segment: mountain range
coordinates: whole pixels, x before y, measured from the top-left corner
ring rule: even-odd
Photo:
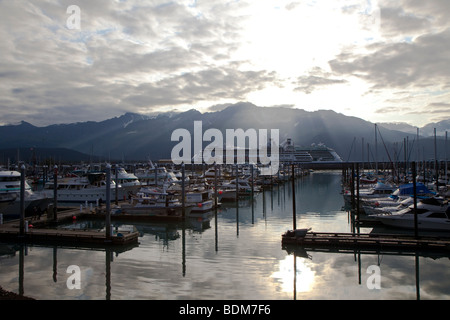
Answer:
[[[5,162],[6,158],[13,161],[17,158],[15,150],[21,149],[28,150],[32,147],[39,160],[50,156],[56,159],[55,150],[60,149],[68,151],[59,155],[60,159],[67,162],[71,156],[63,156],[69,151],[79,152],[76,160],[94,158],[101,161],[128,161],[170,159],[172,149],[178,142],[171,142],[172,132],[176,129],[183,128],[188,130],[193,134],[194,121],[202,121],[204,131],[210,128],[222,130],[224,138],[226,129],[280,129],[280,142],[291,137],[295,145],[308,146],[312,144],[322,143],[334,149],[344,161],[374,160],[376,153],[379,161],[404,160],[404,142],[407,142],[407,159],[416,161],[417,153],[416,128],[390,124],[378,124],[378,146],[375,152],[375,128],[374,123],[328,110],[321,110],[312,112],[286,107],[261,107],[245,102],[235,103],[218,111],[202,113],[196,110],[176,113],[164,113],[152,116],[128,113],[121,116],[99,122],[91,121],[38,127],[23,121],[19,124],[0,126],[0,161]],[[420,129],[419,160],[434,158],[434,142],[433,129],[429,126]],[[430,125],[438,129],[437,147],[438,159],[444,159],[445,139],[441,133],[450,129],[450,121]],[[24,154],[21,160],[28,160]]]

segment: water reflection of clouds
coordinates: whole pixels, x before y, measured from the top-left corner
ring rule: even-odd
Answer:
[[[315,278],[315,272],[310,268],[310,263],[307,259],[295,257],[296,261],[295,266],[294,265],[294,255],[288,255],[285,259],[279,261],[279,270],[274,272],[271,276],[275,281],[279,283],[283,292],[290,293],[294,293],[294,285],[296,293],[308,292],[312,291],[314,286]],[[294,272],[294,267],[296,269]]]
[[[88,300],[104,296],[105,278],[105,252],[90,251],[42,247],[35,247],[29,246],[24,250],[23,263],[23,275],[20,274],[20,251],[18,251],[14,257],[2,263],[2,271],[0,274],[0,281],[1,285],[4,289],[17,293],[21,291],[22,286],[24,295],[37,299],[57,299],[61,300],[84,299]],[[66,272],[69,265],[78,265],[81,270],[81,283],[84,290],[68,290],[66,281],[71,276]]]

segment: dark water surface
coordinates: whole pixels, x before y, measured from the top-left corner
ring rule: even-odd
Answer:
[[[238,210],[234,204],[225,204],[216,214],[212,212],[206,216],[192,218],[184,224],[157,223],[135,224],[140,233],[139,245],[131,248],[123,248],[121,252],[102,249],[81,249],[58,247],[0,245],[0,285],[3,289],[38,299],[122,300],[129,299],[156,299],[167,300],[190,299],[241,299],[262,300],[315,299],[450,299],[450,262],[448,257],[412,255],[396,255],[321,252],[317,251],[303,252],[294,256],[281,248],[281,234],[292,227],[292,187],[288,182],[258,195],[252,208],[251,201],[240,201]],[[296,185],[297,227],[310,227],[315,231],[351,232],[348,213],[342,210],[344,202],[341,192],[341,173],[329,172],[316,172],[299,180]],[[68,266],[77,265],[81,273],[79,289],[69,289],[67,282],[72,273],[67,273]],[[103,228],[90,222],[78,222],[73,227]],[[117,225],[118,228],[133,228],[132,225]],[[378,283],[379,289],[372,285]],[[360,230],[368,232],[370,228]]]

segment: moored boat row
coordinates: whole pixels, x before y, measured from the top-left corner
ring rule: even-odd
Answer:
[[[150,165],[147,169],[141,168],[132,171],[140,174],[129,173],[122,167],[113,165],[111,175],[111,184],[107,186],[105,170],[101,170],[101,166],[95,170],[89,166],[82,168],[75,167],[71,170],[67,170],[67,165],[62,172],[55,171],[56,175],[52,177],[46,175],[46,181],[41,188],[33,191],[27,182],[26,189],[26,197],[33,200],[27,211],[27,215],[35,215],[37,210],[44,213],[54,201],[54,195],[56,191],[57,203],[65,204],[93,204],[100,206],[107,198],[107,189],[109,189],[111,201],[125,200],[129,203],[121,208],[115,208],[114,213],[125,212],[137,214],[180,214],[179,206],[183,203],[185,212],[207,212],[223,201],[235,201],[243,197],[249,198],[254,197],[264,188],[286,181],[293,173],[282,167],[276,175],[271,177],[261,176],[256,165],[252,171],[250,166],[243,166],[236,170],[235,166],[214,166],[200,171],[192,169],[185,173],[183,182],[181,178],[181,169],[173,167],[168,169],[163,166],[155,167],[150,161]],[[2,171],[2,182],[6,183],[8,179],[13,181],[8,190],[4,190],[0,193],[1,207],[0,212],[8,219],[10,215],[18,218],[20,209],[19,193],[21,177],[19,171]],[[296,168],[295,175],[304,175],[310,172]],[[185,192],[183,201],[182,190]]]
[[[450,210],[449,201],[450,195],[448,186],[441,187],[433,181],[427,185],[418,181],[417,176],[415,185],[407,178],[405,183],[397,185],[385,177],[370,179],[355,176],[354,183],[359,179],[359,190],[352,189],[349,185],[344,185],[343,194],[347,206],[355,208],[358,202],[360,207],[355,209],[359,214],[364,216],[364,219],[372,222],[379,222],[386,226],[404,229],[413,229],[417,226],[418,230],[435,231],[442,231],[446,232],[450,231]],[[414,204],[414,190],[416,197],[416,204]]]

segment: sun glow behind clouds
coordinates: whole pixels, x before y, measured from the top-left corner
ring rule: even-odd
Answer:
[[[328,68],[328,61],[334,58],[344,46],[364,44],[377,36],[378,32],[377,24],[368,19],[371,11],[362,4],[367,1],[316,1],[302,2],[295,5],[289,1],[277,1],[275,7],[273,1],[267,0],[261,0],[245,9],[243,16],[247,17],[243,30],[243,38],[247,39],[245,45],[237,52],[240,57],[250,59],[255,66],[276,71],[281,77],[296,77],[314,67]]]
[[[370,90],[369,86],[356,78],[348,77],[344,80],[333,77],[329,63],[346,47],[351,47],[355,50],[364,51],[366,45],[379,39],[379,9],[376,1],[355,0],[351,1],[301,1],[303,2],[261,0],[245,8],[240,14],[244,17],[242,33],[245,42],[235,54],[235,59],[249,61],[248,67],[257,70],[272,70],[276,72],[279,81],[260,90],[248,93],[248,100],[258,105],[292,104],[299,108],[310,110],[329,108],[339,112],[346,112],[351,108],[357,113],[362,105],[368,106],[371,102],[363,95]],[[318,85],[312,85],[309,93],[298,89],[299,84],[311,83],[314,69],[318,69],[327,74]]]

